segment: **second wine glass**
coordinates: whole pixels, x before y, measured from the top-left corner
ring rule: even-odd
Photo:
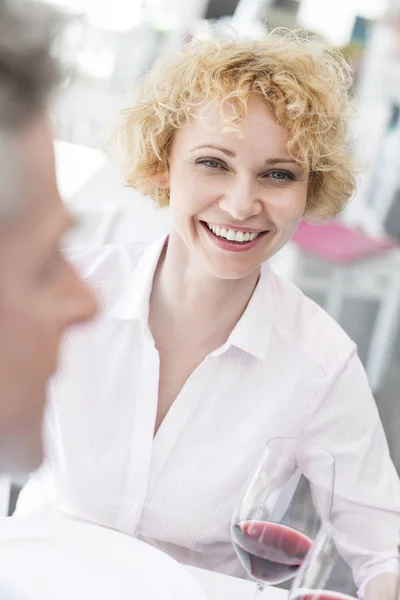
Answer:
[[[327,523],[323,525],[293,582],[288,600],[354,600],[358,597],[363,597],[369,600],[400,600],[398,547],[400,540],[400,535],[396,525],[392,522],[374,514],[357,511],[352,514],[352,528],[342,527],[334,523]],[[343,571],[344,561],[355,567],[354,571],[360,580],[362,572],[366,582],[366,589],[360,590],[358,596],[356,590],[357,586],[350,576],[350,571]]]
[[[261,593],[265,585],[277,584],[290,579],[296,574],[315,537],[323,522],[329,521],[332,502],[334,479],[334,458],[328,451],[311,443],[294,438],[281,437],[270,440],[260,464],[231,520],[231,539],[237,554],[244,568],[258,586],[256,597]]]

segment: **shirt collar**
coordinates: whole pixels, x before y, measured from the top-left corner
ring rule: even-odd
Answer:
[[[272,292],[271,288],[273,284],[270,269],[266,262],[261,267],[260,277],[253,294],[242,316],[234,328],[226,343],[212,354],[216,356],[226,351],[229,347],[234,346],[262,360],[266,360],[271,329],[271,310],[272,306],[271,297]],[[141,257],[137,266],[121,295],[110,311],[110,315],[116,318],[130,320],[134,319],[148,321],[149,305],[151,291],[155,272],[161,254],[166,242],[167,236],[163,236],[148,246]]]
[[[155,272],[161,254],[166,242],[167,236],[165,235],[148,246],[140,258],[138,263],[130,277],[120,296],[110,311],[111,316],[118,319],[131,320],[148,320],[150,296]]]
[[[268,264],[264,263],[261,267],[260,277],[252,296],[242,316],[234,328],[225,345],[218,350],[215,354],[221,353],[230,346],[234,346],[251,355],[262,360],[267,358],[271,327],[272,292],[271,288],[273,284],[271,273]]]

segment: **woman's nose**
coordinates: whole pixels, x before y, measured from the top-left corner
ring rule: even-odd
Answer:
[[[252,181],[242,181],[240,182],[236,182],[223,194],[218,203],[220,208],[231,216],[234,220],[243,221],[253,216],[260,214],[262,210],[262,202],[257,193],[257,187]]]

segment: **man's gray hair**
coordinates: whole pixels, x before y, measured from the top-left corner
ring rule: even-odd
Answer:
[[[18,134],[45,113],[50,94],[56,87],[60,79],[60,73],[57,61],[53,55],[53,43],[61,31],[62,23],[58,14],[49,6],[33,0],[0,0],[0,181],[2,182],[0,192],[0,220],[10,215],[17,207],[19,194],[16,169],[18,158],[14,151]]]
[[[59,72],[58,65],[52,53],[52,48],[54,40],[60,31],[61,22],[57,13],[48,6],[37,1],[25,0],[0,0],[0,127],[22,127],[45,108],[49,95],[59,81]]]

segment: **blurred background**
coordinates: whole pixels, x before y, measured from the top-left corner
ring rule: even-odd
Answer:
[[[272,261],[274,269],[295,281],[304,291],[327,309],[357,343],[381,414],[396,467],[400,471],[400,317],[400,118],[400,0],[112,0],[43,0],[64,10],[68,19],[66,34],[56,48],[65,67],[65,82],[54,104],[52,116],[55,124],[57,172],[62,195],[72,210],[81,217],[80,225],[66,241],[66,245],[87,245],[117,241],[150,240],[169,230],[169,209],[156,209],[150,200],[123,186],[121,175],[107,152],[107,141],[117,112],[131,103],[138,80],[160,55],[178,48],[194,36],[232,35],[232,29],[244,35],[261,36],[274,27],[300,28],[315,34],[346,53],[354,71],[355,85],[354,90],[359,106],[359,115],[351,132],[353,154],[364,164],[356,196],[340,220],[321,228],[302,228],[292,243]],[[15,486],[10,510],[18,492]]]

